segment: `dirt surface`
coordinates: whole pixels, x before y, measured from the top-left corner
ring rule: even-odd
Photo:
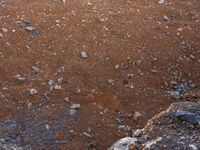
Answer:
[[[188,100],[197,101],[200,96],[199,87],[200,77],[200,0],[166,0],[164,4],[160,4],[158,0],[69,0],[65,3],[61,0],[0,0],[0,122],[0,137],[1,141],[26,149],[48,149],[81,150],[94,148],[100,150],[106,149],[116,140],[129,134],[132,129],[142,128],[150,118],[164,110],[174,101],[184,101]],[[80,104],[80,108],[73,108],[73,104]],[[141,116],[137,117],[138,111]]]

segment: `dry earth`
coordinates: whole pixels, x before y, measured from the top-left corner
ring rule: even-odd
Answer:
[[[198,101],[200,94],[199,86],[200,80],[200,0],[165,0],[165,4],[160,4],[158,0],[69,0],[65,3],[61,0],[0,0],[0,122],[0,143],[7,143],[7,148],[14,146],[20,147],[25,149],[76,150],[92,149],[105,150],[116,140],[130,134],[132,129],[141,128],[156,114],[164,110],[174,101]]]

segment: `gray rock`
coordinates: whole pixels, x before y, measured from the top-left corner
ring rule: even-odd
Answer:
[[[192,144],[190,144],[189,147],[191,150],[198,150],[198,147],[196,145]]]
[[[70,109],[70,116],[75,117],[77,116],[77,110],[75,109]]]
[[[197,119],[193,113],[186,111],[178,111],[178,113],[177,111],[175,115],[176,117],[177,118],[183,121],[188,122],[194,125],[197,125],[198,123]]]
[[[138,137],[142,136],[143,132],[141,129],[136,129],[138,130],[132,130],[132,136],[134,137]]]
[[[116,82],[112,79],[108,79],[107,81],[110,85],[114,85],[115,83]]]
[[[21,76],[21,74],[20,76],[19,74],[15,76],[17,81],[21,83],[25,82],[26,80],[26,78]]]
[[[40,30],[33,27],[32,27],[31,23],[24,21],[23,20],[20,24],[20,27],[28,31],[30,31],[32,36],[35,36],[41,33],[41,31]]]
[[[39,72],[39,68],[35,66],[32,66],[31,69],[33,73],[37,74]]]
[[[180,99],[181,95],[179,91],[173,91],[173,90],[169,92],[170,96],[175,99]]]
[[[118,128],[120,130],[126,131],[126,126],[124,125],[119,125]]]

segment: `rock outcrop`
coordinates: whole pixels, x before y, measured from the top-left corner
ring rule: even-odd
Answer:
[[[159,150],[197,150],[200,148],[200,102],[178,102],[170,105],[168,109],[162,112],[148,121],[147,125],[142,129],[134,130],[132,136],[133,137],[126,137],[119,140],[114,144],[108,150]]]

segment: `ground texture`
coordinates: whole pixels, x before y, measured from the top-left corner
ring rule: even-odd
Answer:
[[[165,0],[163,4],[158,0],[67,0],[65,4],[60,0],[0,0],[0,130],[0,145],[5,148],[16,147],[23,149],[78,150],[91,149],[104,150],[111,146],[117,139],[130,135],[132,129],[142,128],[150,118],[164,110],[174,101],[198,101],[200,96],[200,33],[200,0]]]

